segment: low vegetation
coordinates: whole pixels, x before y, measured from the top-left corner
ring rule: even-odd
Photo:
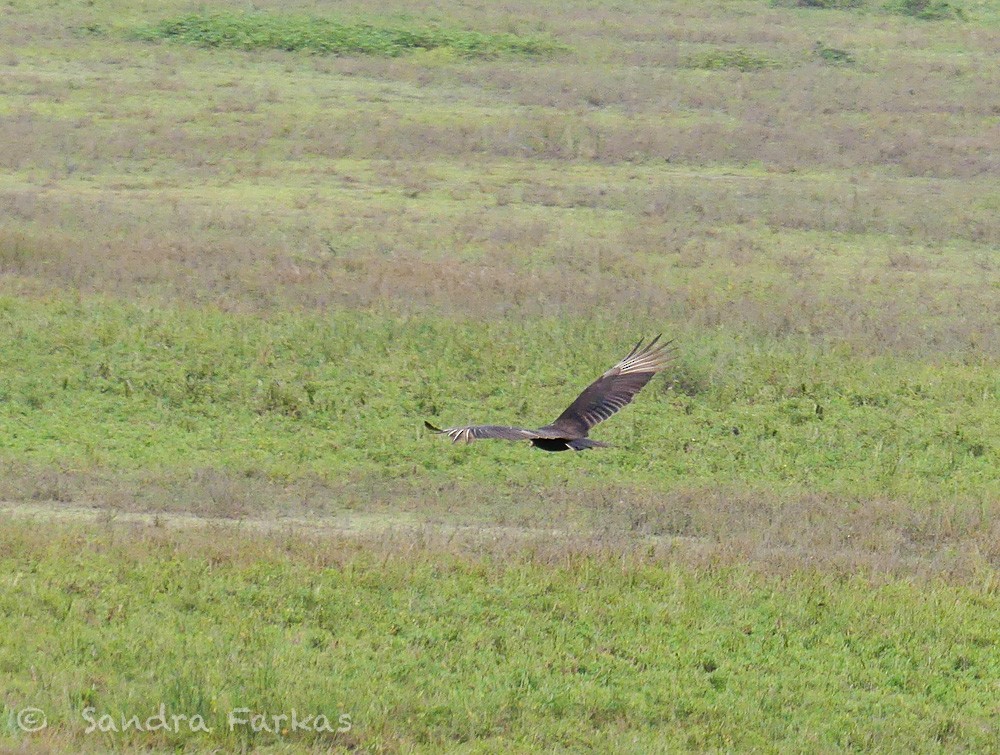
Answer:
[[[136,38],[147,41],[167,40],[207,47],[221,47],[245,50],[268,50],[298,51],[315,54],[397,56],[416,50],[437,50],[472,58],[492,58],[504,55],[542,55],[562,49],[560,45],[549,39],[521,37],[511,34],[487,34],[455,29],[382,27],[366,23],[344,23],[325,18],[259,13],[215,13],[211,14],[194,14],[163,20],[135,32]]]
[[[779,6],[815,9],[857,11],[869,13],[880,12],[897,14],[928,21],[949,20],[967,20],[967,13],[961,4],[948,2],[944,0],[891,0],[887,3],[869,0],[773,0],[774,4]]]
[[[967,16],[960,5],[942,0],[893,0],[887,4],[886,8],[894,12],[923,20],[964,20]]]
[[[688,67],[707,70],[734,69],[741,71],[754,71],[772,68],[780,68],[784,64],[779,60],[746,48],[737,48],[730,50],[713,50],[705,51],[691,55],[684,62]]]
[[[584,546],[535,540],[529,549],[497,538],[473,555],[460,537],[447,543],[406,531],[347,538],[290,530],[274,533],[107,524],[99,535],[90,526],[5,522],[0,532],[0,628],[5,636],[0,663],[10,679],[3,701],[8,741],[50,742],[77,751],[142,748],[201,751],[215,747],[436,752],[456,747],[542,749],[564,745],[637,753],[653,749],[930,750],[957,745],[988,750],[997,734],[993,717],[1000,604],[994,587],[882,582],[805,570],[779,576],[654,551],[612,554]],[[10,724],[24,700],[45,713],[49,727],[34,741]],[[323,715],[343,731],[292,730],[269,717],[294,710],[300,718]],[[162,705],[166,717],[187,716],[165,730],[122,731],[124,720],[157,716]],[[230,724],[232,711],[267,715],[270,729]],[[105,715],[105,730],[86,731]]]
[[[827,46],[822,43],[822,41],[818,41],[814,47],[814,51],[815,55],[825,62],[832,65],[853,65],[856,61],[853,55],[847,51],[840,49]]]
[[[922,503],[945,498],[979,501],[999,493],[995,472],[1000,464],[1000,385],[991,366],[981,360],[942,358],[923,363],[891,356],[866,357],[838,344],[812,345],[802,340],[753,338],[738,341],[675,326],[670,334],[683,346],[677,364],[620,416],[594,433],[620,450],[552,459],[516,444],[490,443],[455,448],[422,432],[423,418],[446,424],[495,418],[528,425],[552,420],[579,391],[631,347],[614,319],[503,321],[492,324],[348,312],[313,315],[291,313],[267,319],[218,312],[59,299],[34,302],[0,298],[0,336],[9,346],[0,365],[1,429],[9,455],[25,461],[80,468],[161,471],[207,467],[290,480],[307,477],[335,480],[357,474],[418,481],[429,486],[458,478],[546,483],[574,469],[603,484],[640,482],[666,491],[680,485],[742,484],[776,491],[790,487],[859,497],[889,494]],[[632,329],[649,334],[654,323],[635,320]]]

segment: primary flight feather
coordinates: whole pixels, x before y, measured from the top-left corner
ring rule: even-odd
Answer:
[[[641,340],[629,354],[587,387],[555,421],[535,430],[499,425],[474,425],[441,429],[425,421],[425,426],[433,432],[448,435],[453,442],[483,439],[528,440],[532,446],[549,451],[582,450],[594,447],[608,447],[606,443],[589,439],[587,434],[594,426],[610,417],[630,402],[655,374],[663,370],[675,354],[670,341],[657,346],[659,335],[644,347]]]

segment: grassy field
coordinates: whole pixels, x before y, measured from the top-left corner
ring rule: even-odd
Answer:
[[[317,537],[301,530],[256,535],[230,527],[168,532],[156,527],[92,530],[50,524],[33,530],[3,530],[0,557],[6,575],[2,600],[3,668],[15,681],[5,694],[29,699],[50,718],[40,743],[75,749],[220,747],[297,749],[312,746],[434,752],[453,747],[476,751],[593,747],[608,751],[780,749],[784,751],[994,749],[998,605],[981,586],[870,582],[863,577],[799,570],[786,574],[748,573],[743,566],[700,562],[680,548],[665,563],[661,554],[611,553],[548,538],[517,550],[479,545],[474,553],[458,554],[455,545],[402,533],[387,539]],[[230,710],[287,712],[293,710],[351,724],[340,733],[256,731],[228,724]],[[171,715],[201,716],[210,734],[181,723],[167,731],[87,732],[88,720],[156,716],[160,702]]]
[[[1000,109],[1000,4],[994,1],[622,3],[276,3],[195,5],[114,0],[44,5],[13,0],[0,25],[0,630],[0,746],[31,751],[335,749],[377,752],[535,750],[1000,751],[996,700],[1000,546]],[[638,340],[662,332],[678,344],[677,362],[595,435],[615,448],[579,454],[546,454],[503,442],[453,446],[423,430],[422,422],[545,424]],[[87,710],[116,719],[154,716],[161,706],[211,728],[88,732]],[[336,731],[259,730],[226,724],[231,710],[327,716]],[[46,728],[29,733],[17,715],[37,707]]]

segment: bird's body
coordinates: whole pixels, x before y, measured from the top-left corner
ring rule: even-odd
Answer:
[[[548,451],[582,450],[595,447],[608,447],[606,443],[589,439],[588,432],[597,424],[605,420],[629,403],[657,372],[661,371],[674,356],[669,342],[657,346],[658,336],[643,349],[641,340],[627,356],[587,387],[565,411],[552,423],[535,430],[499,425],[474,425],[441,429],[425,421],[425,426],[433,432],[447,435],[455,442],[462,441],[469,442],[478,439],[529,440],[532,446]]]

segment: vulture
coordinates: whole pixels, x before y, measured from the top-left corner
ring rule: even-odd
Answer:
[[[640,340],[630,353],[586,388],[561,415],[551,423],[535,430],[499,425],[473,425],[441,429],[425,421],[426,428],[434,433],[448,435],[453,442],[464,441],[468,443],[478,439],[528,440],[533,447],[552,452],[571,450],[578,451],[596,447],[610,447],[607,443],[589,439],[587,434],[594,426],[610,417],[632,401],[641,389],[659,372],[664,369],[673,356],[672,341],[658,345],[660,335],[646,345]]]

